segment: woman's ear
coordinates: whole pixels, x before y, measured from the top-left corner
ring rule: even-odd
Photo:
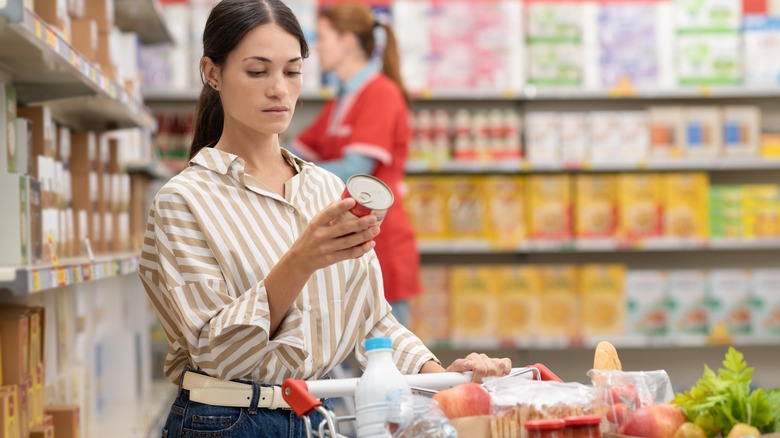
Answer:
[[[220,89],[221,81],[221,71],[220,67],[215,64],[209,57],[203,56],[201,59],[201,65],[200,65],[202,74],[205,81],[210,87],[217,91]]]

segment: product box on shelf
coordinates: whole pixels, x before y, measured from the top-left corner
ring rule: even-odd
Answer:
[[[506,248],[515,247],[524,241],[527,237],[525,202],[524,180],[518,176],[490,176],[485,178],[485,192],[487,199],[487,230],[494,246]]]
[[[39,363],[33,375],[33,390],[35,395],[34,414],[34,424],[38,425],[44,423],[45,396],[44,363]]]
[[[23,175],[33,175],[33,166],[34,152],[32,136],[33,136],[33,128],[32,123],[29,119],[21,118],[16,119],[14,131],[16,138],[15,150],[9,156],[9,165],[8,167],[9,173],[13,173],[14,170]],[[14,165],[14,153],[16,157]]]
[[[618,111],[597,111],[589,114],[590,133],[591,143],[590,154],[589,158],[591,162],[601,164],[611,164],[617,162],[621,162],[624,147],[621,122]]]
[[[559,114],[554,112],[532,112],[527,114],[525,119],[526,133],[526,153],[529,163],[534,166],[555,166],[561,164],[561,134]]]
[[[17,108],[16,91],[13,85],[0,83],[0,116],[0,142],[3,146],[0,161],[3,165],[0,169],[0,174],[5,173],[16,173],[19,171],[18,166],[18,152],[16,140],[15,125],[15,120],[17,116]]]
[[[84,18],[94,20],[97,24],[99,32],[106,32],[110,31],[114,23],[114,6],[115,0],[85,0],[84,7]]]
[[[542,293],[538,268],[526,266],[515,266],[507,265],[493,268],[493,274],[496,278],[499,304],[498,305],[498,319],[499,335],[502,340],[520,346],[524,341],[532,340],[537,334],[538,322],[540,311],[539,301]]]
[[[97,52],[98,54],[98,26],[96,20],[84,19],[74,19],[72,22],[72,41],[73,45],[81,54],[85,56],[87,60],[94,63],[98,61]]]
[[[573,338],[578,338],[581,332],[580,298],[578,292],[578,269],[573,266],[546,266],[538,268],[542,293],[540,297],[538,336],[543,342],[560,342],[567,343]]]
[[[68,7],[67,0],[50,0],[46,1],[34,1],[34,12],[42,19],[61,33],[66,41],[71,41],[71,20],[68,11]]]
[[[85,9],[85,0],[68,0],[68,13],[72,19],[79,19],[84,17]]]
[[[660,174],[648,174],[622,174],[618,176],[619,198],[619,216],[620,238],[630,242],[650,238],[661,237],[663,225],[662,182]]]
[[[760,336],[777,336],[780,332],[780,270],[774,269],[759,269],[752,272],[751,280],[752,298],[752,325],[755,335]]]
[[[0,386],[0,431],[3,437],[15,438],[20,437],[19,420],[19,411],[20,407],[19,402],[18,386]]]
[[[625,331],[625,286],[626,268],[622,265],[585,265],[580,267],[579,277],[580,281],[579,286],[581,297],[581,313],[580,317],[584,334],[588,336],[623,335]]]
[[[759,108],[755,106],[727,106],[723,108],[723,149],[725,157],[758,157],[761,139],[761,112]]]
[[[576,205],[575,209],[576,219],[576,229],[577,237],[581,239],[599,239],[616,237],[617,231],[617,205],[618,195],[617,178],[613,175],[577,175],[575,179],[575,193]]]
[[[93,218],[97,207],[97,182],[96,173],[93,172],[89,173],[75,173],[72,177],[74,221],[74,233],[75,235],[77,255],[84,255],[82,245],[86,238],[96,242],[100,240]]]
[[[486,197],[483,188],[483,177],[459,177],[457,178],[448,178],[447,183],[449,196],[447,203],[449,223],[448,229],[450,240],[486,240],[487,235],[486,224]]]
[[[23,434],[22,436],[28,436],[30,428],[33,426],[32,421],[33,421],[32,417],[33,409],[31,397],[32,395],[32,378],[28,377],[24,382],[18,385],[20,397],[20,420],[21,430]]]
[[[683,155],[683,150],[685,134],[685,113],[683,107],[671,106],[658,106],[648,108],[648,119],[650,135],[650,148],[649,157],[656,159],[667,159],[678,158]]]
[[[0,265],[11,266],[20,266],[37,263],[40,259],[40,233],[32,227],[35,223],[33,216],[40,214],[39,193],[34,191],[36,187],[31,187],[31,177],[24,175],[10,174],[8,175],[0,175],[0,199],[6,200],[4,214],[0,215],[0,234],[3,245],[0,245]]]
[[[675,270],[668,273],[669,286],[670,326],[670,336],[678,341],[700,344],[709,331],[709,316],[710,310],[706,276],[704,272],[699,270]]]
[[[572,238],[572,182],[570,177],[566,175],[536,175],[528,178],[526,187],[529,201],[529,227],[531,237],[535,239],[555,241],[565,241]]]
[[[756,185],[746,185],[742,187],[743,200],[743,228],[744,236],[749,239],[772,237],[780,237],[780,186],[769,184],[758,184]]]
[[[769,15],[750,15],[744,17],[743,24],[745,80],[745,84],[751,86],[775,86],[780,83],[780,57],[766,56],[767,53],[778,53],[780,49],[780,17]]]
[[[409,194],[406,198],[407,210],[412,222],[418,239],[423,240],[446,240],[448,236],[448,193],[445,179],[433,176],[407,178],[407,183],[409,187]]]
[[[712,331],[718,326],[726,328],[731,335],[752,335],[752,308],[749,276],[747,271],[739,269],[717,269],[711,271],[709,275],[710,306],[709,325]]]
[[[709,238],[709,207],[708,203],[709,183],[709,176],[705,173],[671,173],[663,176],[664,190],[664,230],[667,237],[698,240],[703,241]]]
[[[29,434],[29,438],[54,438],[54,425],[39,425],[41,426],[36,426],[30,429]]]
[[[72,173],[82,173],[97,172],[97,166],[98,150],[96,133],[90,132],[81,132],[75,131],[71,133],[71,149],[69,167]]]
[[[738,239],[745,237],[744,226],[744,222],[745,206],[743,200],[743,187],[739,185],[714,185],[710,187],[709,195],[710,213],[710,234],[712,239]]]
[[[11,312],[0,311],[0,337],[1,341],[3,366],[2,367],[3,376],[2,381],[4,385],[18,385],[26,381],[30,374],[30,345],[29,322],[27,315]]]
[[[575,167],[580,166],[587,161],[590,154],[590,127],[588,113],[559,113],[559,135],[556,128],[552,128],[557,132],[538,133],[537,135],[556,137],[560,135],[560,160],[565,167]]]
[[[664,272],[656,270],[631,270],[626,275],[626,302],[627,334],[632,338],[640,340],[667,335],[669,326],[669,312],[667,300],[667,278]]]
[[[33,153],[30,157],[33,161],[33,177],[42,181],[44,176],[39,168],[40,161],[34,157],[54,158],[54,153],[57,134],[55,125],[49,108],[45,106],[34,106],[32,107],[18,107],[17,112],[18,116],[31,120],[33,129],[32,133]]]
[[[56,159],[62,163],[64,170],[69,170],[71,150],[72,148],[71,142],[72,132],[68,127],[60,126],[58,133],[57,142]]]
[[[80,407],[77,405],[54,405],[47,406],[45,411],[47,415],[52,415],[57,438],[78,438],[81,436],[80,413]]]
[[[695,0],[674,0],[675,20],[678,30],[697,30],[701,31],[724,30],[739,30],[742,24],[742,2],[729,0],[707,0],[703,1]]]
[[[450,269],[450,279],[452,303],[451,308],[451,328],[453,340],[478,343],[495,341],[498,334],[497,320],[498,312],[496,291],[488,268],[472,266],[457,266]]]
[[[423,292],[412,299],[411,316],[412,331],[419,337],[427,342],[435,342],[446,341],[450,339],[450,293],[449,272],[447,266],[421,266],[420,279]]]
[[[742,54],[742,41],[741,34],[737,31],[732,32],[695,34],[683,33],[676,36],[676,52],[678,83],[683,86],[700,85],[740,85],[742,78],[743,65]]]

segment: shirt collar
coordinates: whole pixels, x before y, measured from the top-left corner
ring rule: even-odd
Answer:
[[[240,156],[210,147],[203,147],[194,158],[189,161],[189,165],[199,165],[222,175],[226,175],[235,167],[239,174],[242,174],[244,169],[244,161]],[[280,148],[282,154],[286,161],[299,173],[310,164],[302,160],[283,148]]]
[[[376,61],[371,61],[361,70],[354,76],[346,82],[341,82],[339,86],[339,95],[343,96],[344,94],[356,92],[358,90],[371,78],[380,71],[379,65]]]

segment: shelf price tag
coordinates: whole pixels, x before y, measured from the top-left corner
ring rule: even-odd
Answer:
[[[56,284],[60,287],[67,286],[68,282],[68,272],[67,268],[60,268],[56,270]]]
[[[40,21],[36,18],[35,21],[35,32],[36,38],[41,39],[42,39],[42,25]]]
[[[83,281],[86,282],[92,280],[93,274],[93,267],[91,263],[89,264],[83,264],[81,268]]]
[[[78,57],[75,51],[71,49],[70,51],[69,49],[69,57],[71,65],[72,65],[78,69],[80,69],[79,66]]]
[[[39,292],[41,288],[40,281],[40,275],[38,270],[34,270],[33,272],[32,270],[32,292]]]
[[[74,266],[73,268],[73,272],[72,274],[74,279],[73,282],[75,283],[79,283],[83,282],[82,273],[82,269],[78,266]]]
[[[46,41],[47,45],[56,51],[58,51],[58,39],[56,35],[53,31],[48,28],[46,28]]]

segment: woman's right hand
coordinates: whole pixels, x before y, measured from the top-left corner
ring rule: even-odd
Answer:
[[[348,198],[331,204],[315,216],[304,230],[290,249],[290,253],[295,254],[297,261],[305,266],[310,273],[339,262],[350,259],[358,258],[373,249],[375,245],[374,239],[380,232],[376,217],[372,215],[359,218],[347,213],[355,206],[355,199]]]

